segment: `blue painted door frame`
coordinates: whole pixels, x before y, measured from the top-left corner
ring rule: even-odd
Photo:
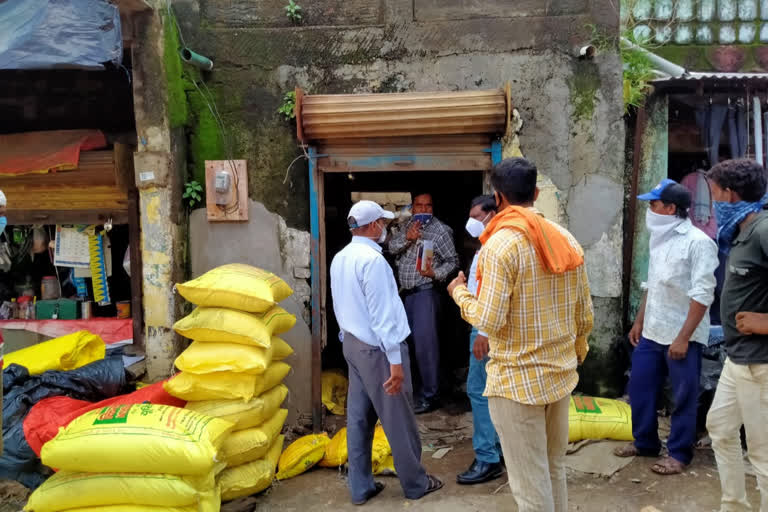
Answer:
[[[311,145],[308,149],[309,163],[309,189],[311,244],[311,296],[312,369],[312,395],[313,429],[316,433],[322,429],[322,364],[321,360],[322,348],[323,319],[322,302],[322,290],[324,285],[321,281],[321,268],[325,259],[322,253],[323,246],[321,239],[321,220],[324,216],[321,210],[323,188],[322,184],[323,174],[318,168],[317,163],[318,157],[328,155],[319,155],[315,147]],[[502,161],[502,142],[497,139],[492,141],[491,147],[484,151],[491,153],[491,162],[493,166]],[[402,172],[413,172],[403,170]]]

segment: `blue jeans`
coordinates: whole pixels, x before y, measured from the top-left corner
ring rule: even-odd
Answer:
[[[470,338],[470,356],[469,371],[467,381],[467,393],[471,403],[473,418],[473,446],[477,460],[486,463],[499,463],[501,451],[499,439],[489,413],[488,400],[483,394],[486,386],[487,375],[486,368],[488,357],[481,361],[477,360],[472,351],[478,331],[473,328]]]
[[[640,341],[632,355],[632,366],[629,389],[634,441],[635,446],[642,455],[657,455],[662,447],[658,435],[658,423],[657,419],[658,399],[668,375],[674,396],[674,406],[671,417],[671,430],[667,444],[669,456],[684,464],[691,464],[696,439],[697,409],[703,344],[691,341],[685,358],[681,360],[670,360],[667,354],[669,347],[641,337]]]

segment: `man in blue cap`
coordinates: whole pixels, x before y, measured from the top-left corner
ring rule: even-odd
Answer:
[[[623,457],[636,456],[658,457],[661,451],[657,419],[657,400],[667,376],[671,382],[675,405],[671,417],[671,431],[667,444],[669,455],[661,458],[651,467],[652,471],[664,475],[681,473],[692,460],[696,436],[697,406],[702,350],[708,341],[709,329],[708,310],[713,301],[716,282],[714,273],[718,265],[717,246],[704,232],[693,226],[687,215],[692,196],[686,188],[672,180],[666,178],[649,193],[638,196],[640,200],[650,202],[645,223],[650,233],[650,255],[647,281],[642,285],[645,292],[629,337],[634,348],[629,389],[634,442],[614,450],[615,455]]]

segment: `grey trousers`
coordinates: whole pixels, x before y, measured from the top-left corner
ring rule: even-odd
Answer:
[[[381,349],[364,343],[348,333],[344,334],[343,353],[349,367],[349,383],[347,403],[347,439],[350,495],[353,501],[364,499],[375,487],[372,471],[372,444],[376,421],[380,420],[392,450],[394,465],[406,499],[417,499],[423,496],[428,486],[427,474],[421,463],[422,447],[415,416],[413,412],[412,387],[407,343],[402,343],[400,347],[403,370],[405,377],[400,395],[390,396],[385,391],[383,385],[390,377],[390,366],[385,354]]]

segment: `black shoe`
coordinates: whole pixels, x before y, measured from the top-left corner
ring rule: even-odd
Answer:
[[[422,400],[417,402],[414,408],[414,413],[417,415],[428,413],[439,409],[440,405],[439,400]]]
[[[375,482],[375,486],[373,490],[369,491],[361,500],[351,502],[354,504],[358,506],[363,505],[371,499],[381,493],[385,487],[384,483],[379,482]]]
[[[504,466],[500,463],[487,463],[476,460],[475,459],[469,469],[463,473],[457,476],[457,484],[468,485],[483,483],[500,477],[504,471]]]

